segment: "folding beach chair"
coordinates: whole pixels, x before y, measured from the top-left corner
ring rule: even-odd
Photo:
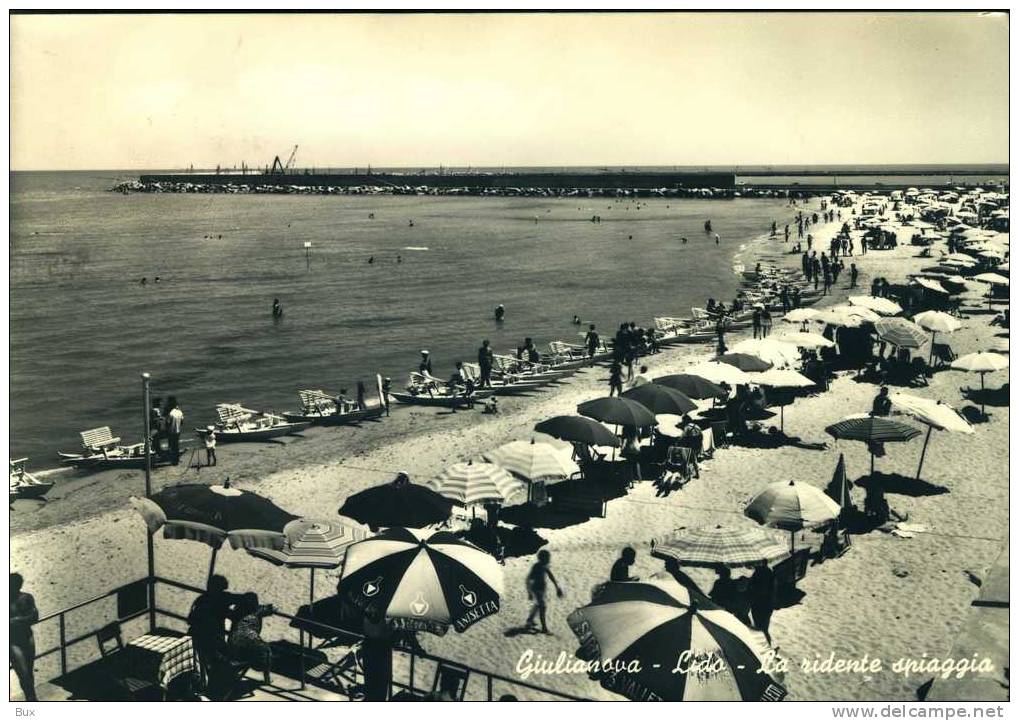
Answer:
[[[681,488],[693,479],[693,474],[696,469],[696,462],[693,449],[688,446],[674,445],[668,449],[664,466],[665,471],[662,479],[663,485],[675,488]]]

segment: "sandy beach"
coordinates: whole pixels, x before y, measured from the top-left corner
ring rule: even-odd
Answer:
[[[890,506],[927,530],[907,539],[879,531],[853,537],[853,546],[843,557],[812,566],[799,586],[805,595],[798,604],[775,612],[771,630],[775,645],[793,665],[785,680],[790,700],[911,700],[934,673],[900,673],[891,668],[898,659],[948,658],[985,576],[1008,543],[1008,406],[988,404],[989,421],[977,425],[975,435],[934,432],[924,463],[923,481],[889,493]],[[426,651],[506,676],[518,677],[517,662],[527,650],[553,661],[562,651],[570,658],[578,646],[564,619],[572,610],[588,602],[592,585],[605,579],[622,546],[631,545],[639,552],[634,572],[643,577],[662,568],[648,553],[650,542],[681,526],[746,522],[741,513],[748,499],[770,482],[793,479],[822,487],[829,482],[841,452],[851,480],[869,473],[869,457],[864,443],[834,441],[823,428],[849,414],[868,411],[877,388],[842,372],[827,392],[800,399],[785,409],[785,432],[803,442],[774,449],[726,448],[702,465],[700,478],[662,498],[650,482],[640,482],[624,497],[608,501],[606,516],[563,528],[538,528],[566,596],[552,601],[549,613],[550,636],[513,633],[529,611],[523,579],[534,557],[507,558],[501,612],[462,633],[420,637]],[[607,393],[607,368],[585,369],[554,388],[530,396],[501,399],[499,416],[421,408],[394,408],[393,417],[358,427],[313,429],[279,443],[220,446],[217,468],[160,468],[153,473],[154,489],[182,482],[215,483],[229,477],[232,485],[264,494],[295,515],[331,518],[347,496],[406,472],[414,482],[436,475],[444,468],[512,440],[532,438],[534,424],[549,417],[574,412],[577,404]],[[47,503],[18,502],[11,516],[11,569],[21,572],[43,615],[146,575],[145,525],[127,499],[144,491],[140,472],[61,476]],[[240,551],[222,550],[216,566],[235,589],[257,589],[262,600],[291,613],[308,600],[307,572],[277,568]],[[844,259],[860,268],[859,293],[866,294],[873,276],[899,284],[928,264],[907,241],[892,249]],[[204,582],[211,549],[197,542],[165,540],[156,535],[156,574],[201,586]],[[975,285],[965,295],[963,329],[943,338],[958,355],[990,348],[1008,332],[989,325],[990,317]],[[928,387],[907,391],[961,407],[969,404],[960,389],[979,387],[979,376],[946,369],[935,373]],[[882,659],[884,670],[871,674],[808,673],[797,667],[801,660],[825,659],[831,652],[839,659]],[[779,237],[750,244],[741,254],[748,270],[756,263],[799,268],[799,259]],[[653,377],[681,371],[695,358],[713,356],[711,345],[673,347],[645,360]],[[581,674],[532,675],[529,682],[587,698],[618,699]],[[915,475],[922,443],[922,438],[889,446],[877,469],[888,474]],[[840,226],[840,222],[810,228],[820,251]],[[318,597],[333,592],[337,573],[319,574]],[[848,271],[839,278],[831,303],[848,296]],[[1008,383],[1007,371],[987,376],[988,388]],[[773,332],[799,329],[776,318]],[[789,211],[818,209],[816,198]],[[265,635],[270,640],[283,632],[269,623]],[[862,506],[863,488],[856,488],[853,499]]]

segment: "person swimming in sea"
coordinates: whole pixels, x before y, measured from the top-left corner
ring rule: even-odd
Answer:
[[[284,312],[283,307],[279,298],[274,298],[272,309],[272,315],[274,318],[278,318],[282,317]]]
[[[689,240],[685,237],[681,237],[681,242],[682,244],[686,244],[688,241]]]
[[[578,315],[574,315],[572,321],[574,325],[580,325],[583,323]]]
[[[710,219],[705,221],[704,226],[704,230],[707,234],[708,233],[712,232],[712,224]]]
[[[716,245],[719,244],[720,240],[720,238],[719,234],[715,233],[714,238]]]
[[[494,313],[495,321],[499,322],[503,321],[505,314],[505,309],[503,305],[499,304],[495,309]]]
[[[409,222],[409,227],[414,227],[414,223],[413,219],[410,219]]]
[[[368,263],[369,265],[374,264],[374,256],[372,256],[368,259]]]

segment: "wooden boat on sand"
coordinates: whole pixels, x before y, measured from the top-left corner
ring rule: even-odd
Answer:
[[[376,375],[376,385],[378,393],[378,404],[358,408],[356,403],[348,402],[338,403],[338,398],[319,390],[299,390],[298,393],[302,407],[300,411],[283,413],[283,417],[288,421],[294,423],[308,423],[318,425],[346,425],[380,417],[385,413],[385,403],[380,376]]]
[[[55,483],[40,480],[25,469],[28,458],[10,459],[10,500],[23,499],[36,499],[41,498],[52,489]]]
[[[220,421],[214,426],[217,442],[253,442],[270,440],[295,433],[308,428],[311,422],[292,422],[279,415],[248,409],[236,404],[219,404],[216,409]],[[196,433],[203,439],[209,432],[209,428],[195,428]]]
[[[117,468],[132,469],[143,469],[146,464],[144,449],[144,443],[121,445],[119,437],[113,437],[110,427],[104,426],[80,432],[83,450],[75,453],[59,453],[61,464],[92,470],[101,470]],[[150,465],[155,466],[160,459],[150,447]]]

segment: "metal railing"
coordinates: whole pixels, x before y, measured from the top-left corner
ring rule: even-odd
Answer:
[[[34,629],[57,620],[57,644],[36,653],[36,661],[59,653],[59,675],[39,679],[43,682],[55,680],[96,660],[98,644],[94,654],[81,653],[79,663],[72,663],[69,657],[71,649],[86,641],[95,638],[99,630],[113,622],[124,624],[149,615],[150,627],[155,626],[155,619],[159,617],[186,624],[188,616],[171,608],[160,605],[156,590],[162,587],[196,595],[203,593],[204,589],[171,579],[155,576],[137,580],[39,618],[33,625]],[[471,677],[483,679],[484,687],[483,700],[496,700],[496,686],[508,690],[522,690],[545,699],[583,701],[589,699],[546,688],[518,679],[486,671],[420,650],[396,646],[393,650],[394,660],[401,660],[400,666],[407,670],[405,679],[398,679],[394,673],[390,688],[416,695],[432,692],[436,675],[444,665],[468,670],[468,685]],[[288,623],[288,628],[298,632],[301,666],[300,682],[303,690],[307,681],[305,666],[307,655],[315,651],[312,634],[305,629],[313,628],[318,636],[349,638],[355,644],[363,639],[360,635],[305,616],[296,616],[277,610],[271,615]],[[103,620],[88,625],[87,629],[68,638],[68,618],[72,613],[114,598],[118,604],[114,619],[105,614]],[[435,672],[427,685],[417,685],[418,670],[434,666]],[[315,684],[329,691],[349,696],[349,691],[335,684]]]

